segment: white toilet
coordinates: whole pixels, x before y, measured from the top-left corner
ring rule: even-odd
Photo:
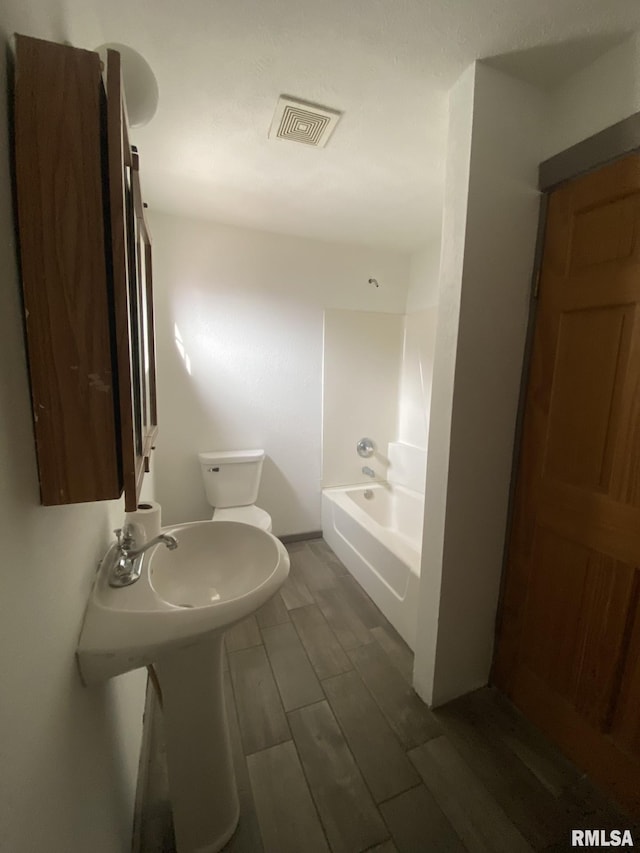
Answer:
[[[254,503],[257,497],[265,454],[263,449],[251,450],[221,451],[199,452],[199,458],[207,499],[214,509],[212,521],[237,521],[256,526],[268,532],[272,531],[272,521],[270,515]]]

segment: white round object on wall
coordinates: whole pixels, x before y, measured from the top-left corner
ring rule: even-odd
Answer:
[[[147,124],[154,116],[158,106],[159,92],[156,78],[150,66],[143,56],[129,46],[118,43],[107,43],[95,48],[106,68],[107,50],[112,49],[118,51],[121,57],[121,70],[126,101],[129,124],[131,128],[140,127]]]

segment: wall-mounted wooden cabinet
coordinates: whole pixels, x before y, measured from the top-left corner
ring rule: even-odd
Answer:
[[[140,190],[138,154],[129,144],[119,54],[109,50],[105,84],[97,53],[16,35],[15,54],[14,153],[17,216],[33,414],[42,503],[49,505],[118,498],[124,490],[127,511],[135,509],[157,428],[151,246]]]

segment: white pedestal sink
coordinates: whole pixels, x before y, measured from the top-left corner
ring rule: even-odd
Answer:
[[[223,632],[209,639],[201,641],[190,647],[163,656],[154,666],[162,691],[167,764],[175,834],[178,853],[217,853],[234,833],[239,817],[239,805],[227,727],[222,678]]]
[[[274,536],[252,526],[234,522],[196,522],[164,529],[178,539],[178,548],[171,552],[159,544],[144,555],[140,579],[128,587],[113,588],[108,583],[116,552],[114,544],[102,562],[88,605],[77,654],[81,675],[87,685],[142,666],[153,665],[162,691],[169,777],[178,853],[217,853],[234,832],[239,812],[222,688],[222,643],[225,629],[255,611],[275,593],[289,574],[289,560],[285,548]]]

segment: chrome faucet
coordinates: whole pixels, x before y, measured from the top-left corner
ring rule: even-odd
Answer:
[[[172,534],[161,534],[136,548],[135,529],[134,525],[126,525],[122,528],[114,531],[118,540],[114,563],[109,582],[111,587],[121,587],[132,584],[140,578],[142,563],[142,555],[148,550],[158,544],[163,543],[170,551],[178,548],[178,540]]]
[[[375,471],[368,466],[363,466],[361,470],[362,470],[362,473],[369,477],[374,478],[376,477]]]

